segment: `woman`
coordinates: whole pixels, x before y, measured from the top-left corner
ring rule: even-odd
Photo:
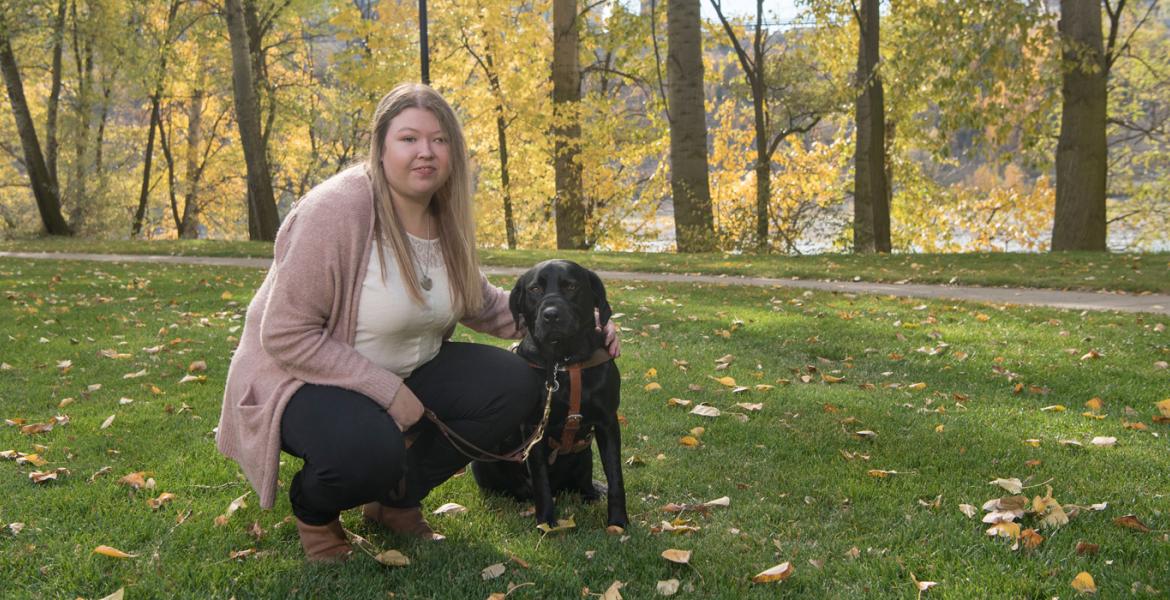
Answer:
[[[404,83],[381,99],[372,122],[369,160],[345,170],[310,191],[287,216],[277,237],[272,268],[247,309],[243,335],[229,368],[217,441],[219,451],[238,462],[267,509],[274,504],[280,450],[304,459],[304,468],[291,479],[289,494],[302,545],[309,561],[343,561],[351,551],[338,518],[340,511],[362,504],[364,517],[399,533],[433,540],[442,539],[423,519],[420,500],[469,461],[430,425],[418,422],[426,406],[454,431],[481,448],[494,449],[539,407],[540,378],[521,359],[496,347],[448,341],[456,323],[506,339],[523,336],[508,309],[507,294],[489,284],[478,269],[466,145],[454,111],[432,88]],[[605,331],[612,355],[619,351],[613,324]]]

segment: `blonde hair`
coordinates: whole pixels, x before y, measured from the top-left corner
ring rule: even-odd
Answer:
[[[387,245],[392,249],[409,296],[418,304],[424,303],[416,269],[414,252],[393,206],[390,190],[382,164],[386,136],[391,121],[408,107],[428,110],[436,117],[448,141],[451,171],[448,179],[435,193],[427,209],[436,222],[440,245],[450,284],[452,304],[456,314],[476,313],[483,304],[475,231],[466,142],[456,114],[449,104],[432,88],[423,84],[399,84],[379,101],[372,121],[367,169],[374,195],[375,237],[383,280],[386,274],[383,254]]]

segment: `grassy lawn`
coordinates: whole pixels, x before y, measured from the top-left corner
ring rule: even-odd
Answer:
[[[439,545],[413,543],[373,530],[352,510],[343,522],[381,549],[398,548],[414,562],[406,568],[381,567],[364,555],[342,567],[305,567],[284,493],[273,511],[259,511],[254,493],[220,527],[214,522],[247,488],[234,464],[216,454],[213,437],[229,355],[261,272],[244,269],[0,260],[0,418],[37,423],[65,414],[70,422],[36,435],[0,425],[0,449],[37,454],[48,462],[40,467],[0,459],[0,569],[6,598],[99,598],[125,587],[126,597],[255,598],[484,598],[518,584],[510,599],[580,598],[621,581],[625,598],[654,598],[656,581],[679,579],[681,598],[915,598],[913,579],[938,582],[926,598],[1074,598],[1071,582],[1082,570],[1092,574],[1102,598],[1170,593],[1170,425],[1157,421],[1156,403],[1170,396],[1170,331],[1151,317],[849,296],[793,290],[620,283],[608,290],[623,329],[623,441],[631,527],[626,538],[604,534],[605,507],[561,499],[561,514],[575,516],[576,530],[542,537],[515,502],[480,496],[469,476],[456,477],[425,500],[424,510],[456,501],[468,512],[430,518],[449,540]],[[986,535],[979,506],[1010,493],[988,482],[1018,477],[1029,499],[1051,493],[1072,516],[1066,526],[1038,528],[1043,540],[1031,550]],[[781,583],[751,583],[751,576],[787,560],[795,572]],[[693,505],[725,496],[730,506],[673,515],[662,510],[669,503]],[[117,480],[136,471],[155,481],[155,488],[134,491]],[[1166,268],[1166,256],[1107,259],[1141,262],[1143,273]],[[659,556],[669,548],[694,551],[689,566],[670,563]],[[698,530],[684,534],[654,531],[677,516]],[[31,483],[28,473],[65,468],[55,481]],[[103,544],[135,555],[122,560],[92,553]],[[1153,532],[1122,527],[1115,520],[1131,513]],[[702,401],[723,411],[715,418],[689,414]],[[485,581],[480,571],[498,562],[507,566],[503,576]],[[1082,415],[1094,397],[1101,399],[1100,419]],[[155,511],[147,503],[165,492],[176,496]],[[749,389],[737,392],[713,379],[724,376]],[[298,466],[288,458],[280,476],[286,483]],[[1099,552],[1077,554],[1080,542],[1099,545]],[[1097,435],[1117,438],[1114,446],[1094,446]],[[1022,517],[1023,528],[1041,527],[1039,516]],[[730,367],[718,370],[715,359],[731,354]],[[959,505],[972,504],[979,514],[966,517]],[[194,361],[205,361],[206,371],[188,372]],[[687,434],[697,438],[697,448],[679,442]],[[188,373],[207,379],[179,383]]]
[[[734,255],[719,253],[692,255],[582,251],[485,249],[480,254],[485,265],[526,267],[553,256],[572,259],[599,269],[651,272],[720,274],[788,278],[947,284],[1170,293],[1170,253],[1132,254],[1080,253],[1040,254],[986,253],[958,254],[903,254],[880,256],[858,256],[846,254],[787,256]],[[192,240],[120,241],[30,239],[0,242],[0,251],[75,252],[209,256],[271,257],[271,244],[256,242]]]

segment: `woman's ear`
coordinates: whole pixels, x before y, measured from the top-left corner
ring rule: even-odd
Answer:
[[[604,326],[609,320],[612,314],[612,309],[607,299],[606,290],[599,276],[591,270],[586,270],[592,290],[594,299],[594,306],[598,309],[599,317],[599,325]]]

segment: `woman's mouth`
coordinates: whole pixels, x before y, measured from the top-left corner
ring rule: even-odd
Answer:
[[[436,172],[436,168],[431,166],[415,167],[413,171],[418,174],[424,176],[431,176]]]

